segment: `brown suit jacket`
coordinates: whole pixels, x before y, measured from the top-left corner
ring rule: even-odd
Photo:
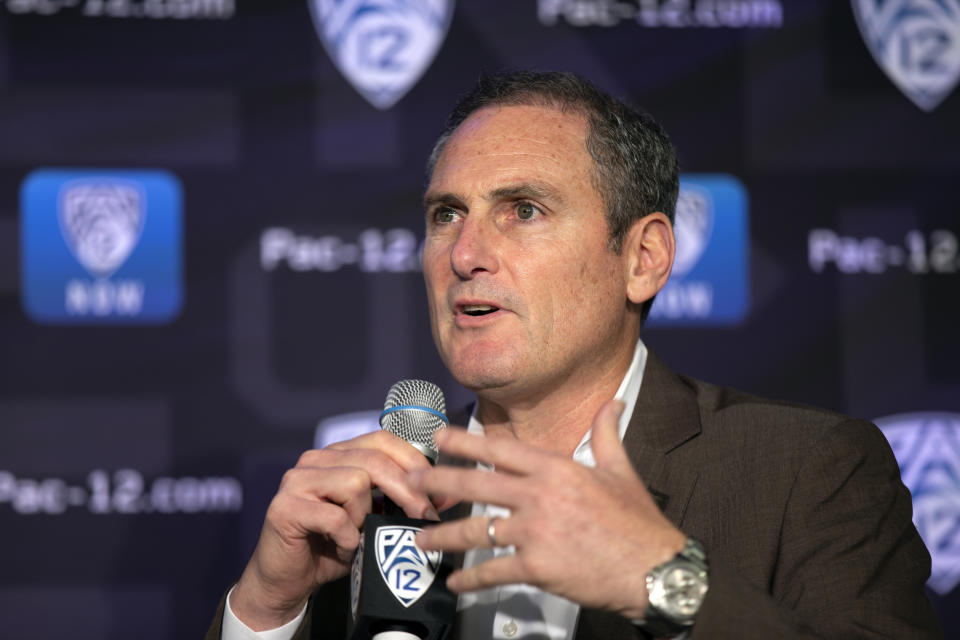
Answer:
[[[849,638],[941,638],[943,633],[922,588],[931,570],[929,556],[911,521],[911,497],[901,482],[896,461],[883,435],[874,425],[826,411],[773,402],[673,374],[654,353],[649,353],[640,393],[623,445],[666,516],[687,534],[701,541],[707,549],[711,584],[694,628],[693,639]],[[346,579],[317,589],[296,639],[345,638],[348,601]],[[644,638],[644,634],[619,615],[592,609],[581,609],[575,640]],[[206,639],[219,639],[223,601]],[[444,516],[465,515],[468,504],[461,507]],[[463,413],[451,422],[464,425],[469,414]]]

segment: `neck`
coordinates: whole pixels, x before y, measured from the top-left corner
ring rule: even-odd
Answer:
[[[618,352],[602,371],[582,371],[547,389],[526,391],[522,394],[500,397],[480,393],[477,414],[487,434],[503,434],[515,437],[529,444],[570,457],[591,427],[594,417],[604,403],[613,398],[633,359],[635,343]]]

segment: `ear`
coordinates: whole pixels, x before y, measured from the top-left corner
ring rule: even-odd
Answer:
[[[659,211],[645,215],[636,221],[626,235],[621,251],[627,268],[627,297],[632,303],[640,304],[651,298],[661,290],[667,281],[671,270],[675,254],[675,240],[672,226],[667,216]]]

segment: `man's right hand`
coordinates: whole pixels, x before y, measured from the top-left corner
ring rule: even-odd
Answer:
[[[378,431],[317,450],[311,450],[303,454],[294,468],[285,473],[279,489],[268,509],[257,546],[230,598],[230,606],[235,615],[254,631],[276,628],[297,617],[315,587],[347,574],[358,545],[365,516],[371,512],[373,488],[378,488],[410,517],[439,519],[436,507],[425,494],[414,491],[405,480],[408,472],[430,468],[427,459],[412,446],[391,433]],[[441,509],[451,505],[437,504]]]

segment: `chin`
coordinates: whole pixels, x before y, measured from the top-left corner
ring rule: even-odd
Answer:
[[[516,379],[515,371],[508,358],[493,354],[486,357],[476,354],[461,354],[457,357],[452,359],[444,358],[444,362],[454,378],[464,387],[478,394],[486,390],[498,389],[508,385]]]
[[[451,373],[460,385],[476,393],[480,393],[485,390],[500,388],[506,385],[512,380],[505,372],[492,370],[485,368],[478,368],[474,366],[468,366],[466,367],[449,367]]]

